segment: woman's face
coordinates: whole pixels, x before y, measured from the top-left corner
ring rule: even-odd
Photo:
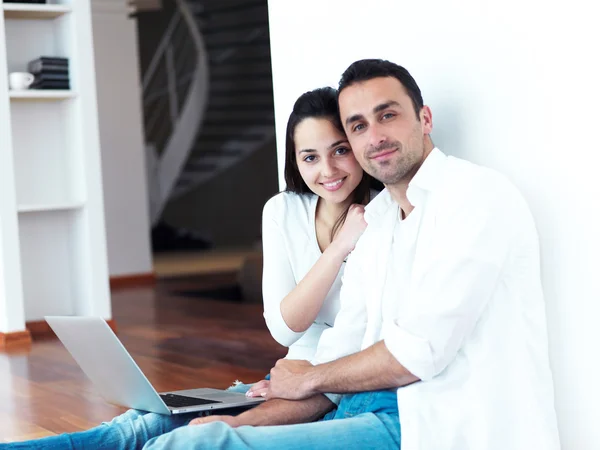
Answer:
[[[295,130],[294,139],[296,150],[296,161],[302,178],[311,191],[328,202],[339,203],[344,202],[352,193],[362,179],[363,171],[354,156],[345,134],[339,131],[329,120],[322,118],[307,118],[298,124]]]

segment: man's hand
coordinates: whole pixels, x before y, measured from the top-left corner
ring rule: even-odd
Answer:
[[[291,400],[301,400],[312,396],[317,393],[312,386],[312,380],[311,376],[313,372],[314,366],[307,361],[301,360],[292,360],[280,359],[271,370],[270,375],[270,382],[266,390],[264,397],[268,399],[279,398]]]
[[[188,425],[200,425],[212,422],[218,422],[218,421],[227,423],[229,425],[233,428],[240,426],[236,417],[232,416],[223,415],[225,416],[217,415],[210,415],[212,416],[199,417],[192,420]]]

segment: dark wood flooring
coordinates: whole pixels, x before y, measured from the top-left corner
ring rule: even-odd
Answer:
[[[162,391],[200,387],[226,388],[236,379],[246,382],[256,381],[264,377],[275,361],[285,355],[285,349],[273,340],[264,323],[261,305],[176,295],[180,291],[212,289],[231,284],[233,277],[226,274],[159,281],[155,287],[133,288],[112,291],[113,316],[118,326],[118,336],[156,389]],[[57,339],[35,341],[30,347],[9,349],[0,353],[0,442],[16,441],[87,429],[120,414],[125,409],[107,403],[98,395],[93,386]]]

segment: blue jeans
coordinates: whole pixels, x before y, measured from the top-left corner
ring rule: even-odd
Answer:
[[[63,435],[22,443],[8,444],[5,450],[30,449],[50,450],[67,449],[166,449],[170,450],[215,449],[225,448],[234,450],[249,449],[350,449],[398,449],[400,445],[400,429],[395,391],[376,391],[343,396],[339,406],[317,422],[293,425],[262,427],[245,426],[233,428],[222,422],[215,422],[197,426],[185,426],[196,414],[168,416],[131,410],[108,423],[84,432]],[[238,385],[234,389],[243,393],[250,385]]]

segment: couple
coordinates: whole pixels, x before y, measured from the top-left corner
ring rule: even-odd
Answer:
[[[518,191],[500,174],[444,154],[431,142],[432,116],[413,77],[402,67],[384,60],[364,60],[353,63],[343,74],[337,92],[326,88],[306,93],[297,100],[287,126],[285,181],[288,189],[268,202],[263,214],[265,319],[274,338],[291,348],[286,359],[278,361],[267,380],[233,388],[268,398],[263,404],[235,416],[180,417],[130,411],[110,422],[84,432],[7,445],[3,448],[283,449],[337,449],[472,450],[559,450],[548,354],[537,235],[531,213]],[[381,194],[369,189],[372,177],[386,185]]]

